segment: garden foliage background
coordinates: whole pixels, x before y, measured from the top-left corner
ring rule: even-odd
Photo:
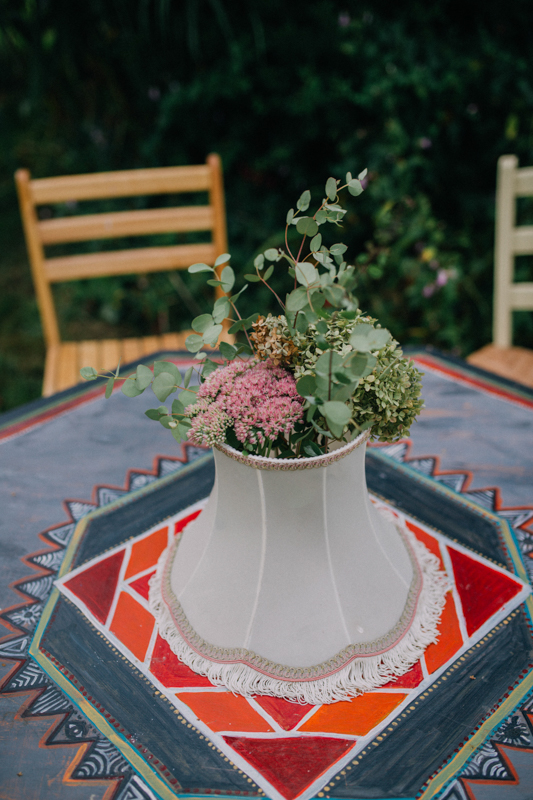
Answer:
[[[529,0],[453,0],[425,1],[247,0],[0,0],[0,410],[4,410],[40,395],[44,347],[23,240],[13,180],[14,169],[27,166],[35,177],[116,169],[198,163],[211,151],[219,152],[224,164],[230,250],[237,273],[248,272],[256,252],[282,242],[285,214],[306,187],[320,201],[326,178],[369,168],[368,190],[360,198],[350,198],[343,238],[362,267],[357,293],[362,307],[379,318],[403,344],[430,344],[463,356],[490,340],[495,173],[498,156],[515,152],[523,165],[533,164],[533,14]],[[189,283],[193,298],[179,300],[171,275],[65,283],[57,291],[65,334],[77,339],[120,334],[136,335],[185,327],[207,302],[203,281]],[[525,313],[517,315],[516,343],[533,346],[533,320]],[[258,290],[242,297],[244,312],[271,301]],[[520,278],[532,280],[531,263],[522,258],[517,265]],[[519,210],[527,222],[528,205]]]

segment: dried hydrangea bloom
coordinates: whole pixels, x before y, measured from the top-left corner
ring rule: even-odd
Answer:
[[[258,357],[262,360],[269,360],[276,366],[290,366],[298,350],[289,334],[284,318],[275,317],[270,314],[266,317],[261,316],[252,325],[250,337]]]

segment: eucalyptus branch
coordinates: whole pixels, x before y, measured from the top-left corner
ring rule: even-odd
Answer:
[[[247,330],[244,327],[244,332],[249,344],[250,348],[251,348],[253,353],[255,354],[256,352],[249,337]],[[232,301],[230,297],[229,300],[231,306],[232,306],[240,321],[241,320],[242,322],[242,317],[239,312],[235,305]]]

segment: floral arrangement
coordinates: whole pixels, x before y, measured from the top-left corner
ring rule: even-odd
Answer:
[[[379,323],[362,312],[353,293],[357,277],[355,267],[345,261],[346,246],[340,242],[325,245],[320,229],[328,223],[338,229],[347,210],[341,205],[339,193],[346,189],[353,197],[362,194],[366,170],[355,179],[348,172],[345,185],[331,177],[325,185],[325,197],[313,216],[307,213],[312,198],[306,190],[286,216],[285,248],[269,248],[254,259],[255,273],[245,274],[243,287],[232,295],[236,279],[228,253],[218,257],[213,267],[200,263],[189,266],[189,273],[209,272],[208,285],[220,287],[226,293],[215,302],[212,313],[199,315],[192,322],[193,333],[186,340],[187,349],[194,354],[199,366],[189,368],[183,375],[172,362],[156,361],[153,370],[143,364],[123,382],[122,392],[131,397],[139,395],[149,386],[162,404],[172,393],[179,392],[170,409],[165,405],[146,411],[146,415],[170,430],[178,442],[188,439],[200,445],[229,445],[245,453],[286,458],[308,457],[326,453],[331,442],[346,442],[368,428],[375,439],[388,443],[406,435],[422,406],[420,372],[403,354],[399,345]],[[251,283],[263,283],[273,292],[280,307],[279,316],[255,314],[243,319],[238,310],[238,299]],[[289,290],[283,301],[268,283],[275,270],[286,271]],[[87,366],[80,371],[87,381],[107,374]],[[291,225],[301,237],[297,248],[288,246]],[[109,375],[105,394],[109,398],[120,371]],[[241,335],[246,341],[231,343],[223,339]],[[197,372],[197,386],[190,383]],[[212,351],[218,346],[220,359]]]

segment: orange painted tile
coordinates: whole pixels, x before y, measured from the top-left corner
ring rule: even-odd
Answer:
[[[443,563],[438,540],[414,524],[406,520],[407,527],[415,534],[416,538],[420,541],[433,553],[439,558],[440,564],[442,569],[445,569]]]
[[[364,736],[385,718],[407,697],[407,693],[388,693],[379,691],[364,694],[347,701],[343,701],[328,705],[324,705],[306,722],[298,730],[300,731],[326,732]]]
[[[127,593],[122,592],[119,598],[110,629],[127,648],[140,660],[144,660],[155,622],[154,617],[142,606]]]
[[[425,652],[425,658],[427,669],[430,674],[436,670],[452,657],[459,649],[463,644],[463,640],[460,630],[453,597],[450,591],[447,595],[446,602],[439,625],[439,639],[437,643],[429,645]]]
[[[162,552],[168,544],[168,527],[165,526],[144,539],[137,542],[133,545],[127,569],[125,575],[126,579],[152,566],[155,566]]]
[[[214,731],[265,732],[269,732],[274,730],[250,705],[244,697],[234,695],[228,692],[189,692],[185,693],[177,693],[177,697],[189,706],[196,716],[206,724]]]

